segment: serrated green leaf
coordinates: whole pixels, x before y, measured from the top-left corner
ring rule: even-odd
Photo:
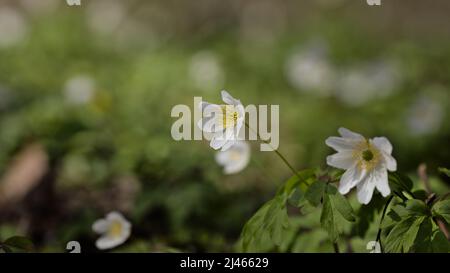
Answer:
[[[332,203],[333,207],[335,207],[338,212],[348,221],[353,222],[356,220],[354,211],[347,199],[339,193],[335,187],[331,185],[328,185],[328,188],[333,187],[331,188],[335,188],[334,194],[330,194],[330,199]],[[330,190],[328,192],[332,191],[334,190]]]
[[[426,217],[423,216],[419,217],[408,217],[397,223],[392,229],[384,241],[385,243],[385,251],[395,253],[408,252],[413,245],[417,235],[420,225],[424,221]]]
[[[289,219],[287,213],[285,201],[284,197],[280,195],[269,201],[260,208],[255,214],[244,226],[241,236],[241,243],[242,251],[247,252],[255,252],[268,251],[267,246],[280,245],[284,239],[285,231],[289,225]]]
[[[415,199],[411,199],[406,201],[406,210],[408,211],[408,215],[413,216],[429,216],[431,215],[429,209],[425,203],[423,201]]]
[[[314,206],[316,206],[320,205],[327,183],[323,181],[316,181],[310,185],[307,190],[305,194],[305,198]]]
[[[398,172],[390,172],[388,176],[389,183],[390,189],[391,187],[392,192],[396,193],[401,196],[403,196],[404,192],[408,194],[410,193],[413,186],[413,182],[412,181],[409,177]],[[408,199],[406,198],[402,197],[405,199]]]
[[[297,175],[292,176],[281,186],[277,192],[277,195],[284,195],[287,199],[294,191],[294,189],[298,188],[305,193],[308,187],[315,179],[316,170],[314,169],[307,169],[297,172]]]
[[[426,217],[422,223],[420,225],[414,244],[413,248],[413,252],[418,253],[428,253],[432,252],[432,241],[431,243],[432,235],[432,222],[431,217]]]
[[[295,188],[293,192],[290,196],[287,201],[290,205],[298,208],[303,206],[305,203],[305,195],[302,190],[298,187],[296,188]]]
[[[332,242],[336,242],[338,238],[339,234],[338,228],[336,223],[335,214],[330,198],[328,194],[323,195],[323,204],[321,216],[320,221],[322,228],[323,228],[328,232],[330,239]]]
[[[450,243],[445,236],[440,230],[437,230],[434,235],[431,242],[432,250],[433,253],[446,253],[450,252]]]
[[[450,223],[450,199],[445,199],[447,200],[442,200],[435,203],[432,208],[433,215],[443,218],[449,225]]]

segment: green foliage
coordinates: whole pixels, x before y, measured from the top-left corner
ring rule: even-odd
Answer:
[[[395,194],[404,200],[409,199],[413,196],[412,195],[411,191],[413,186],[413,183],[411,179],[407,176],[398,172],[393,172],[395,173],[389,173],[388,180],[389,178],[389,185],[393,193]]]
[[[320,219],[320,223],[323,229],[327,231],[330,237],[333,242],[337,241],[342,230],[341,218],[351,222],[356,220],[354,211],[347,199],[338,192],[336,187],[323,180],[318,180],[315,170],[305,170],[293,176],[280,187],[275,198],[269,201],[260,208],[256,213],[244,226],[241,236],[242,251],[262,251],[264,247],[277,246],[281,245],[286,238],[283,235],[288,227],[288,215],[286,209],[286,202],[293,203],[302,208],[307,207],[308,203],[315,207],[323,203]],[[295,203],[291,198],[296,194]]]
[[[315,170],[304,170],[293,176],[282,185],[274,198],[263,205],[245,225],[241,234],[241,249],[246,252],[259,251],[272,247],[281,245],[283,241],[285,232],[289,225],[286,203],[290,200],[290,202],[295,203],[299,205],[304,202],[304,191],[307,189],[310,182],[315,179]],[[296,192],[300,197],[295,202],[290,199]]]
[[[430,208],[421,200],[413,199],[397,205],[393,209],[388,215],[391,221],[384,225],[387,234],[383,242],[385,243],[384,247],[384,251],[397,253],[400,252],[448,252],[449,243],[443,234],[436,225],[434,225]],[[433,211],[440,208],[440,204],[436,209],[434,204]]]
[[[336,187],[331,185],[327,185],[326,190],[323,195],[323,205],[321,217],[321,225],[328,233],[330,237],[331,241],[336,242],[341,232],[341,228],[338,217],[341,216],[348,221],[352,222],[355,221],[355,214],[351,206],[345,198],[337,191]]]
[[[450,199],[445,199],[447,200],[441,200],[435,203],[432,208],[433,215],[443,218],[450,226]]]
[[[281,197],[275,197],[260,208],[256,213],[245,225],[242,232],[241,237],[242,246],[241,247],[243,252],[249,252],[260,251],[273,246],[273,244],[280,245],[283,239],[284,231],[289,225],[285,204]]]
[[[437,169],[440,170],[438,171],[444,174],[448,177],[450,177],[450,170],[447,168],[441,167]]]
[[[29,252],[33,250],[34,249],[34,245],[28,238],[21,236],[14,236],[5,240],[4,242],[0,243],[0,249],[2,249],[6,252]]]

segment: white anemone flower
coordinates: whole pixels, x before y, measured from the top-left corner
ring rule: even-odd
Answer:
[[[330,137],[326,140],[326,144],[337,151],[337,153],[327,157],[327,164],[333,167],[346,170],[340,179],[339,190],[340,194],[347,194],[353,187],[357,186],[357,197],[359,202],[363,204],[368,204],[372,197],[375,188],[385,197],[389,195],[391,191],[388,182],[388,176],[387,171],[396,171],[397,165],[396,161],[391,155],[393,147],[386,137],[376,137],[372,139],[366,139],[361,135],[344,128],[339,128],[340,137]]]
[[[222,151],[225,151],[231,147],[239,138],[239,134],[245,119],[245,111],[241,101],[232,97],[226,90],[221,91],[222,99],[226,104],[222,105],[212,104],[202,101],[199,106],[203,114],[203,118],[198,122],[198,126],[205,132],[214,134],[209,145],[214,149],[217,150],[221,148]]]
[[[128,221],[118,212],[113,211],[107,214],[106,218],[95,221],[92,228],[96,233],[103,234],[96,242],[96,247],[101,250],[110,249],[122,244],[128,239],[131,233],[131,223]]]
[[[94,98],[95,94],[95,82],[90,76],[84,75],[78,75],[73,77],[66,81],[63,92],[67,102],[74,105],[81,105],[88,104]]]
[[[225,74],[218,58],[213,52],[207,51],[200,51],[192,56],[189,65],[189,75],[196,87],[206,90],[210,90],[218,86],[222,86],[225,78]]]
[[[244,141],[236,141],[227,151],[220,151],[217,153],[215,158],[217,163],[223,167],[223,172],[226,174],[234,174],[239,172],[243,170],[248,164],[250,157],[250,148],[248,143]]]

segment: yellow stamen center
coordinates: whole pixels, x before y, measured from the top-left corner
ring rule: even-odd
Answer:
[[[235,126],[237,124],[238,114],[238,113],[235,107],[231,105],[222,105],[221,108],[222,108],[223,118],[222,123],[223,121],[223,128],[226,128]]]
[[[117,220],[113,220],[109,227],[108,234],[109,237],[111,237],[115,238],[120,237],[122,233],[123,227],[121,222]]]
[[[364,170],[369,171],[373,170],[378,164],[380,160],[380,154],[379,150],[375,147],[367,140],[361,142],[361,143],[357,145],[353,153],[353,157],[357,160],[357,167]]]

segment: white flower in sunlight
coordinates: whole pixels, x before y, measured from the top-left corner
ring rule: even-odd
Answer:
[[[14,46],[23,40],[27,32],[27,27],[26,22],[22,15],[17,11],[11,8],[5,7],[0,7],[0,48],[5,48],[9,47]]]
[[[325,47],[323,45],[314,43],[314,46],[310,46],[307,50],[297,53],[296,53],[289,58],[286,65],[286,74],[288,79],[293,86],[299,90],[306,93],[314,93],[320,96],[330,96],[336,79],[336,77],[334,69],[327,59]]]
[[[232,174],[237,173],[243,170],[247,165],[249,161],[250,157],[250,148],[248,143],[244,141],[236,141],[227,151],[220,151],[217,153],[215,158],[218,164],[224,167],[224,174]]]
[[[95,85],[94,80],[90,77],[86,75],[79,75],[71,78],[65,83],[64,94],[66,101],[70,103],[75,105],[79,105],[86,104],[90,102],[94,96],[94,89]]]
[[[102,250],[106,249],[110,249],[122,244],[128,239],[131,233],[131,224],[118,212],[111,212],[107,214],[106,218],[95,221],[92,228],[95,232],[102,235],[96,242],[96,247]]]
[[[423,96],[418,97],[408,110],[407,115],[407,123],[410,130],[413,135],[423,135],[432,133],[437,131],[441,126],[444,115],[444,111],[441,104],[437,101],[432,99],[431,97],[422,95]]]
[[[189,75],[194,84],[198,87],[207,90],[214,89],[212,88],[223,86],[225,76],[222,68],[217,57],[214,53],[207,51],[202,51],[193,55],[190,61],[189,66]]]
[[[397,87],[401,79],[400,72],[395,63],[386,61],[379,61],[377,62],[371,62],[367,64],[356,66],[345,71],[339,76],[338,89],[336,92],[337,97],[344,103],[350,106],[361,106],[373,99],[388,97]]]
[[[395,171],[397,167],[396,161],[391,155],[393,147],[387,138],[383,137],[376,137],[372,139],[366,139],[361,135],[344,128],[339,128],[340,137],[330,137],[326,140],[326,144],[337,151],[337,153],[327,157],[327,164],[333,167],[346,170],[342,176],[340,181],[339,190],[340,194],[347,194],[353,187],[357,186],[357,197],[359,202],[363,204],[368,204],[372,197],[375,188],[385,197],[390,194],[387,171]]]
[[[245,119],[245,111],[241,101],[233,98],[226,90],[221,91],[222,99],[226,104],[224,105],[211,104],[206,102],[201,102],[199,106],[203,114],[203,118],[198,122],[198,126],[205,132],[212,133],[213,136],[209,145],[216,150],[221,148],[223,152],[228,149],[238,140],[240,131]]]

